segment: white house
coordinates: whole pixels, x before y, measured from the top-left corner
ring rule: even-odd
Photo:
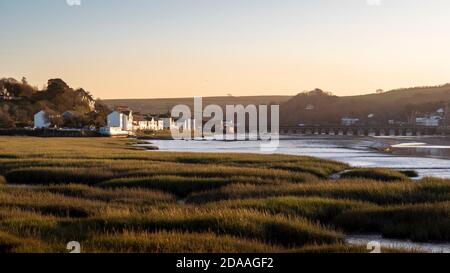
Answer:
[[[160,119],[163,123],[163,129],[169,129],[176,128],[178,127],[176,122],[175,122],[173,118],[169,117],[170,118],[164,118]]]
[[[130,135],[133,131],[133,115],[131,109],[130,111],[114,111],[107,116],[107,127],[102,127],[100,130],[100,134],[116,137],[122,136],[126,136]]]
[[[341,119],[341,124],[344,126],[349,126],[357,124],[360,120],[357,118],[355,118],[345,117]]]
[[[154,118],[150,119],[152,120],[140,120],[135,122],[135,127],[134,125],[135,130],[150,131],[159,131],[164,129],[164,124],[163,120],[157,120]]]
[[[132,131],[133,129],[133,117],[131,109],[130,111],[115,111],[111,113],[107,116],[107,125],[108,127],[112,127],[119,128],[124,131]]]
[[[196,120],[194,119],[187,119],[183,121],[179,120],[176,123],[175,127],[171,127],[174,128],[181,128],[188,131],[196,130]]]
[[[432,116],[418,117],[416,119],[416,125],[420,126],[433,127],[438,127],[441,123],[443,120],[443,116],[433,115]]]
[[[315,106],[311,104],[308,104],[305,109],[309,111],[316,109],[315,108]]]
[[[51,123],[50,119],[52,118],[52,114],[47,111],[43,110],[34,115],[34,128],[41,129],[45,128],[49,128],[51,125]]]

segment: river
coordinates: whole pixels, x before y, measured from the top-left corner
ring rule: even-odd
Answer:
[[[430,176],[444,178],[450,178],[450,142],[449,138],[401,137],[392,138],[386,137],[361,137],[321,136],[304,137],[296,136],[283,136],[280,140],[277,150],[269,153],[307,156],[311,156],[343,162],[355,167],[384,167],[402,170],[416,170],[421,177]],[[260,150],[261,141],[235,141],[229,142],[213,140],[194,140],[190,141],[176,140],[151,140],[152,145],[159,147],[160,151],[195,152],[228,153],[267,153]],[[392,151],[388,153],[378,151],[373,147],[390,146]]]

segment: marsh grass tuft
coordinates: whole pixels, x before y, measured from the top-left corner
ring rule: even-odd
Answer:
[[[219,235],[212,233],[191,233],[159,231],[154,233],[146,232],[126,232],[108,235],[99,234],[92,239],[83,244],[86,252],[117,253],[264,253],[282,252],[282,247],[263,243],[253,240],[244,239],[227,235]]]
[[[397,171],[389,169],[377,168],[371,169],[359,169],[351,170],[342,174],[340,178],[352,178],[369,179],[388,182],[397,181],[404,181],[409,180],[407,174]]]

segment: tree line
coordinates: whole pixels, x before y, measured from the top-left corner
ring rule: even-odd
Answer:
[[[52,122],[56,125],[60,127],[82,128],[88,126],[104,126],[106,122],[106,116],[111,110],[98,99],[94,99],[91,93],[82,88],[74,89],[69,86],[61,79],[52,79],[48,80],[47,85],[41,90],[30,85],[24,77],[21,81],[11,78],[2,78],[0,81],[0,128],[8,128],[29,127],[33,126],[34,115],[41,110],[47,111],[49,113],[54,113]],[[62,113],[70,113],[65,115]]]

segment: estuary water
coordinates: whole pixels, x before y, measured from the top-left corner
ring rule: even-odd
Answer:
[[[347,244],[356,245],[366,245],[370,242],[375,242],[379,243],[381,247],[397,248],[416,251],[419,252],[442,253],[450,253],[450,243],[433,243],[413,242],[409,240],[388,239],[384,238],[380,235],[348,235],[345,240]]]
[[[224,153],[246,153],[281,154],[311,156],[343,162],[355,167],[384,167],[402,170],[416,170],[421,177],[430,176],[444,178],[450,178],[450,140],[443,138],[406,137],[402,138],[382,138],[370,137],[362,138],[358,137],[326,136],[313,136],[309,137],[291,136],[282,136],[275,151],[265,152],[261,150],[262,141],[234,141],[206,140],[151,140],[152,145],[159,147],[160,151],[193,152]],[[390,153],[380,152],[381,148],[389,148]]]

